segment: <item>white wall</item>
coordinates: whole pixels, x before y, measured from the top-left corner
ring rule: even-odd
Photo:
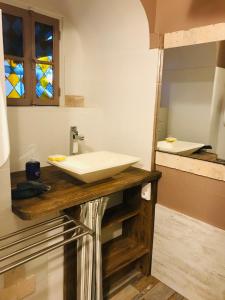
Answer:
[[[78,32],[79,32],[85,55],[85,61],[84,66],[89,82],[89,92],[92,96],[92,101],[97,104],[103,109],[104,117],[103,123],[104,131],[104,148],[111,150],[140,156],[142,160],[140,165],[148,169],[150,168],[152,141],[154,107],[155,103],[155,82],[158,57],[158,50],[148,50],[149,40],[148,25],[143,8],[137,0],[111,1],[97,0],[88,4],[84,1],[80,1],[77,5],[74,18]],[[98,12],[102,12],[100,16]]]
[[[47,166],[46,162],[49,155],[54,153],[69,155],[70,131],[70,126],[78,126],[79,132],[85,136],[85,141],[80,143],[80,151],[84,152],[102,149],[102,131],[101,127],[102,121],[102,114],[99,109],[91,108],[71,108],[31,107],[33,108],[24,107],[14,108],[8,108],[9,127],[11,144],[11,171],[23,170],[26,162],[32,158],[40,161],[42,166]]]
[[[207,44],[171,49],[165,50],[162,97],[161,106],[168,108],[168,119],[167,136],[173,136],[181,140],[204,143],[209,143],[209,121],[212,98],[213,86],[216,62],[216,43],[210,43],[212,44]]]
[[[37,11],[45,11],[45,8],[51,11],[50,15],[63,15],[62,31],[63,35],[61,54],[61,76],[60,80],[63,90],[63,94],[81,94],[85,96],[89,108],[79,109],[33,107],[29,108],[15,107],[8,109],[12,153],[11,154],[11,170],[23,170],[25,161],[35,154],[35,158],[40,159],[43,165],[48,155],[55,152],[68,152],[68,130],[70,125],[77,125],[81,133],[85,135],[87,144],[92,150],[105,149],[137,155],[142,159],[140,165],[149,170],[150,168],[156,84],[156,76],[158,61],[158,50],[148,50],[149,42],[148,22],[143,8],[139,0],[116,0],[108,1],[102,0],[50,1],[38,1],[34,0],[24,1],[11,0],[15,3],[19,3],[22,7],[35,7]],[[31,300],[44,299],[62,300],[62,294],[62,270],[60,260],[55,261],[58,267],[52,269],[50,264],[46,264],[48,278],[45,282],[45,286],[48,284],[48,295],[40,298],[40,294],[31,296]],[[7,194],[5,201],[7,205],[7,215],[13,216],[10,212],[9,181],[5,189]],[[9,174],[8,167],[3,175],[6,181]],[[40,285],[39,290],[43,290],[44,286]],[[63,106],[63,98],[60,102]]]
[[[47,156],[51,153],[62,153],[69,154],[69,127],[76,125],[81,133],[85,135],[85,140],[80,147],[82,152],[102,149],[102,113],[100,109],[94,108],[94,103],[92,103],[92,108],[75,108],[53,107],[12,107],[8,108],[8,113],[10,136],[11,149],[10,162],[10,170],[13,171],[23,170],[26,161],[33,157],[34,158],[40,160],[42,166],[46,165]],[[36,293],[26,299],[31,300],[50,299],[63,300],[63,250],[60,249],[33,262],[26,264],[26,275],[36,274]],[[30,222],[23,222],[13,215],[11,211],[10,183],[9,178],[9,162],[2,171],[0,169],[1,201],[1,207],[0,211],[1,223],[5,225],[0,227],[1,234],[15,230],[22,227],[29,226]],[[75,60],[74,64],[76,72],[80,73],[78,69],[80,61],[78,53],[71,48],[69,44],[72,30],[64,21],[65,28],[62,33],[66,35],[61,45],[61,73],[60,80],[63,93],[75,93],[80,91],[75,87],[76,80],[72,81],[75,74],[70,74],[71,66],[70,59],[67,60],[67,73],[65,70],[65,57],[71,58]],[[48,14],[58,18],[57,11]],[[3,286],[3,276],[0,277],[1,286]],[[41,12],[41,9],[35,8],[36,11]],[[63,106],[63,98],[59,100]],[[26,8],[26,5],[19,5]],[[66,79],[70,79],[65,83]]]
[[[37,108],[10,108],[9,112],[12,149],[11,164],[13,170],[23,169],[25,161],[29,155],[30,148],[39,148],[37,156],[41,161],[45,161],[48,154],[54,152],[53,145],[55,146],[55,152],[67,150],[68,144],[68,125],[62,124],[64,119],[71,120],[66,123],[79,126],[80,131],[86,133],[90,139],[86,139],[87,144],[94,150],[101,146],[105,149],[136,155],[141,158],[140,166],[150,170],[153,126],[153,119],[155,100],[155,81],[157,69],[158,50],[148,50],[149,42],[148,22],[141,4],[138,0],[115,1],[108,2],[101,0],[97,0],[90,3],[84,1],[64,2],[64,11],[67,15],[62,18],[61,67],[61,86],[64,94],[80,94],[85,96],[87,106],[95,107],[95,111],[89,108],[82,118],[83,122],[76,124],[77,117],[82,110],[74,110],[67,115],[68,110],[63,109],[60,127],[58,125],[58,118],[54,121],[55,116],[60,114],[59,109],[52,108],[50,118],[53,122],[48,126],[48,119],[43,109],[39,109],[36,115]],[[36,144],[28,126],[28,119],[32,119],[34,115],[33,129],[36,136]],[[33,4],[37,11],[43,11],[44,3],[40,10],[36,7],[37,1],[30,1],[29,5]],[[59,131],[58,140],[53,140],[55,136],[53,126]],[[45,145],[40,142],[43,135],[46,136]],[[103,116],[102,123],[99,127],[100,118],[101,112]],[[59,12],[59,6],[55,6],[55,14]],[[42,119],[40,126],[37,119]],[[102,144],[98,141],[101,135]],[[38,135],[38,126],[41,128]],[[63,96],[60,103],[63,104]]]

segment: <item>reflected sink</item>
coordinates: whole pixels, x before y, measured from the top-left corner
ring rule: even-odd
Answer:
[[[200,149],[204,146],[204,144],[188,142],[184,141],[177,141],[179,140],[172,142],[163,141],[159,141],[157,144],[157,150],[164,152],[176,154],[190,155],[196,151]]]
[[[65,160],[61,162],[49,161],[48,160],[49,164],[53,165],[59,168],[64,172],[84,182],[89,183],[111,177],[123,171],[132,165],[140,161],[140,158],[132,156],[111,152],[105,151],[100,151],[98,152],[94,152],[77,155],[69,156]]]

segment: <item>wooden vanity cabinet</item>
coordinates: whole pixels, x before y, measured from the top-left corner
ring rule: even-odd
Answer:
[[[111,178],[98,182],[90,184],[82,183],[53,167],[47,167],[41,169],[42,181],[52,186],[51,191],[38,197],[12,202],[12,211],[23,220],[30,220],[42,217],[52,213],[59,213],[63,211],[74,218],[79,219],[80,205],[98,198],[111,195],[119,192],[123,194],[122,203],[106,210],[102,222],[102,230],[109,229],[115,225],[120,223],[122,230],[122,235],[107,242],[102,245],[102,254],[103,284],[105,293],[118,281],[121,275],[126,275],[128,268],[140,268],[143,274],[149,275],[151,268],[151,261],[154,221],[154,212],[157,195],[157,183],[162,174],[157,171],[150,172],[136,168],[130,168],[123,172]],[[64,300],[72,300],[76,299],[76,246],[75,242],[64,247]],[[141,198],[142,185],[147,183],[151,183],[151,201],[147,201]],[[11,175],[13,186],[25,180],[25,172],[18,172]]]
[[[126,276],[127,270],[134,268],[139,268],[144,275],[149,275],[151,270],[151,259],[153,238],[154,216],[154,208],[157,195],[157,181],[152,183],[152,201],[147,201],[141,198],[141,193],[142,185],[128,189],[123,192],[123,203],[107,210],[104,216],[102,224],[102,230],[111,226],[113,229],[113,225],[120,223],[122,228],[122,235],[111,240],[102,245],[102,253],[103,281],[104,293],[107,294],[114,284],[122,277]]]

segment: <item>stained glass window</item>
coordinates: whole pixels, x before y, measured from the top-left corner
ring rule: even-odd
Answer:
[[[59,105],[59,42],[60,38],[59,25],[59,20],[28,10],[4,4],[0,2],[0,8],[2,11],[2,16],[4,51],[5,85],[8,105]]]
[[[52,62],[53,58],[53,26],[48,25],[37,22],[35,24],[35,54],[37,59],[43,61]]]
[[[38,98],[49,98],[49,99],[53,98],[54,91],[53,90],[53,69],[52,65],[42,64],[36,64],[36,93]]]
[[[4,50],[4,54],[13,56],[22,57],[23,57],[23,21],[21,17],[19,17],[3,13],[2,19],[3,21],[3,32]]]
[[[4,62],[5,69],[5,73],[6,95],[9,98],[23,98],[24,96],[25,91],[24,84],[24,70],[23,63],[21,62],[17,62],[13,60],[6,59]]]

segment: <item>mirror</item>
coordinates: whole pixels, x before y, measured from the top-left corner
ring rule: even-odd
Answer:
[[[182,47],[169,49],[164,50],[164,55],[161,97],[157,128],[158,139],[157,150],[179,155],[190,156],[200,159],[221,163],[225,163],[225,42],[213,42],[215,43],[202,44]],[[211,145],[212,149],[209,149]]]
[[[1,80],[0,89],[0,167],[7,161],[9,154],[9,147],[8,126],[7,119],[5,90],[4,84],[5,82],[4,76],[3,59],[3,45],[2,36],[0,36],[0,82]],[[0,22],[0,33],[2,33],[2,25],[1,20]],[[2,19],[0,14],[0,19]]]

